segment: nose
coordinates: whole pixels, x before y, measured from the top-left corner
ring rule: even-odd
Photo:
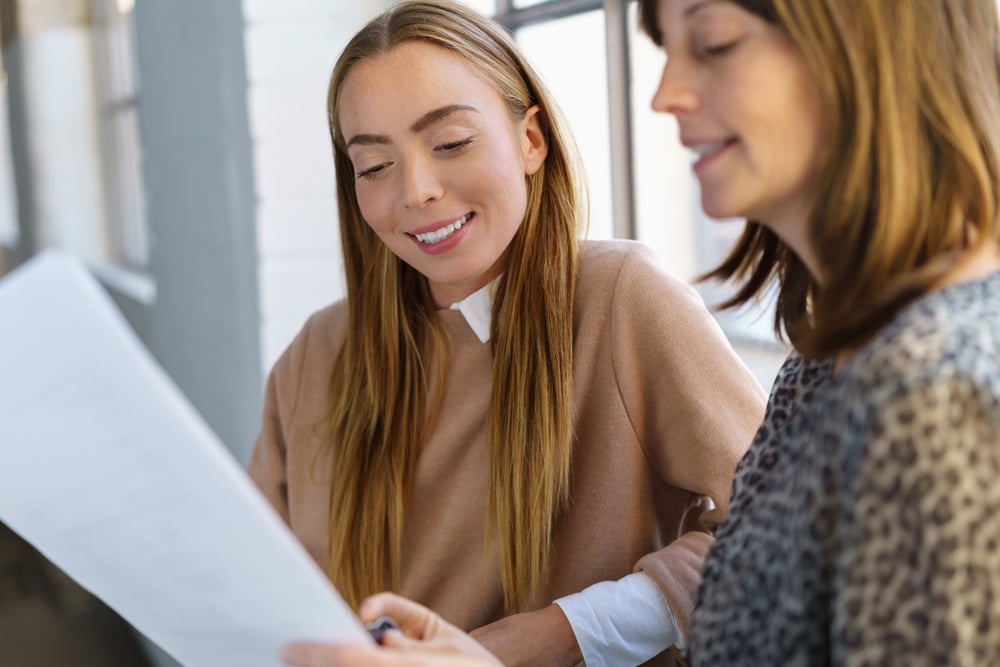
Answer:
[[[697,91],[694,78],[692,73],[679,58],[668,58],[665,62],[658,87],[651,101],[651,107],[658,112],[677,114],[695,111],[700,107],[700,97]]]
[[[406,160],[404,168],[404,204],[409,208],[419,208],[430,202],[441,198],[443,194],[443,185],[435,167],[431,160],[415,156]]]

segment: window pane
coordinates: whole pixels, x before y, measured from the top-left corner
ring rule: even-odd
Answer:
[[[495,16],[496,12],[496,0],[459,0],[461,3],[470,7],[482,14],[486,16]]]
[[[539,4],[546,0],[514,0],[513,4],[515,8],[519,8],[531,6]]]
[[[673,116],[652,111],[650,104],[659,82],[666,56],[637,28],[638,22],[634,2],[629,20],[631,49],[636,218],[638,239],[655,248],[673,273],[688,280],[716,266],[726,255],[743,228],[741,220],[712,221],[702,213],[698,184],[691,168],[693,155],[680,144],[677,124]],[[777,345],[772,329],[773,303],[769,301],[734,311],[717,312],[717,318],[737,351],[764,387],[769,387],[786,353],[785,347]],[[733,294],[733,286],[702,282],[698,288],[708,305],[717,304]]]
[[[566,116],[580,148],[590,185],[591,222],[589,232],[590,238],[611,238],[613,234],[610,163],[608,93],[604,18],[604,11],[593,11],[571,17],[525,27],[517,32],[516,37],[524,52],[543,78]]]
[[[690,153],[680,144],[677,126],[672,115],[652,112],[650,102],[659,82],[666,56],[639,29],[634,5],[629,20],[632,71],[633,151],[635,182],[634,191],[638,238],[658,250],[671,271],[679,277],[689,280],[695,277],[707,263],[698,256],[699,244],[697,240],[700,212],[697,185],[690,167]]]
[[[149,257],[149,247],[138,118],[138,86],[134,45],[133,3],[128,0],[91,0],[91,9],[93,13],[101,112],[102,147],[109,214],[109,239],[112,262],[136,268],[146,267]]]

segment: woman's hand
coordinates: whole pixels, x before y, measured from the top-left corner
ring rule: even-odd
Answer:
[[[526,667],[530,666],[547,667],[571,667],[581,661],[583,657],[570,623],[558,605],[553,604],[540,610],[512,615],[475,630],[470,634],[503,663],[509,667]]]
[[[371,622],[381,616],[393,618],[401,632],[389,631],[383,635],[382,647],[372,645],[307,642],[292,642],[282,647],[281,658],[286,664],[299,667],[503,667],[494,656],[468,635],[423,606],[394,594],[382,593],[369,598],[362,604],[359,615],[363,622]]]

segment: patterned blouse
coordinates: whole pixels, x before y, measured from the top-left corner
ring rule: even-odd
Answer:
[[[689,646],[693,667],[854,666],[1000,665],[1000,272],[978,281],[952,285],[926,295],[904,310],[835,373],[829,361],[807,361],[794,354],[786,361],[775,382],[763,425],[737,470],[730,513],[707,560],[692,619]]]

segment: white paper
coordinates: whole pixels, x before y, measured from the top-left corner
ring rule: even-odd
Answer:
[[[77,262],[65,255],[49,252],[0,282],[0,519],[186,667],[276,667],[279,645],[291,639],[370,641],[363,627],[246,475],[140,343],[108,297]]]

